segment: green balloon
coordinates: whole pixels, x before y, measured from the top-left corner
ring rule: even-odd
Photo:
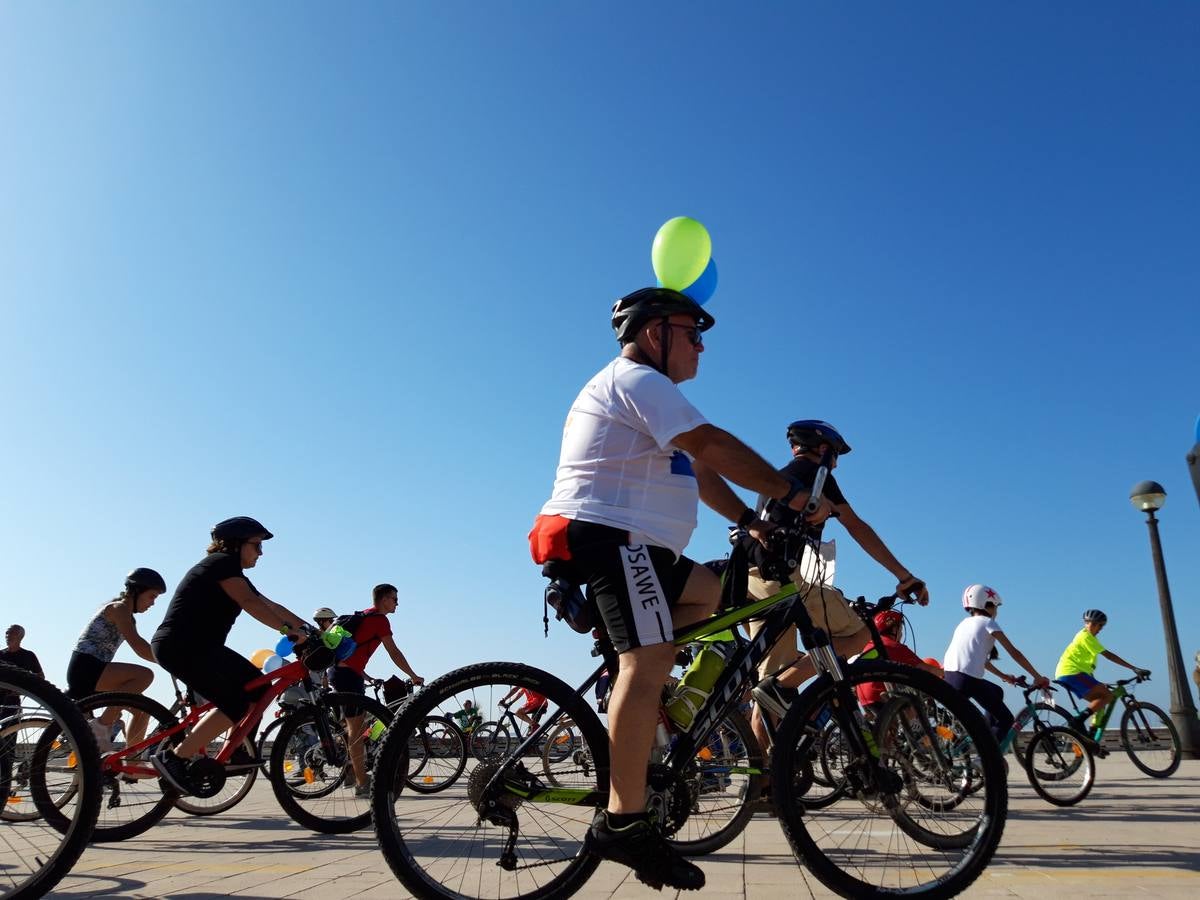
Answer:
[[[705,270],[711,255],[711,238],[703,225],[694,219],[680,216],[670,219],[660,227],[655,237],[652,248],[652,263],[656,276],[663,286],[677,290],[681,290],[695,282]]]

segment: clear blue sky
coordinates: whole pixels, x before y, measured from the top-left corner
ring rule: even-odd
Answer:
[[[721,275],[700,374],[684,391],[704,413],[782,465],[787,420],[816,416],[836,422],[856,448],[838,471],[852,503],[931,589],[935,603],[916,617],[918,650],[939,657],[958,618],[961,589],[982,580],[1002,592],[1007,632],[1042,668],[1051,669],[1087,606],[1108,609],[1113,649],[1164,674],[1163,642],[1145,526],[1126,495],[1144,477],[1167,486],[1163,539],[1186,658],[1200,647],[1200,511],[1184,466],[1200,404],[1195,367],[1200,273],[1200,9],[1189,3],[939,4],[591,4],[72,4],[9,2],[0,9],[0,329],[3,617],[27,625],[27,643],[61,679],[74,637],[134,565],[156,566],[172,584],[202,556],[211,524],[229,515],[254,514],[277,534],[252,578],[264,593],[299,610],[362,607],[379,580],[399,585],[398,643],[426,676],[486,658],[519,658],[574,679],[590,666],[587,639],[560,628],[541,638],[541,581],[524,536],[552,484],[562,422],[577,389],[617,351],[607,320],[614,298],[651,281],[650,240],[667,217],[690,214],[709,226]],[[894,582],[841,535],[838,584],[877,597]],[[724,554],[724,523],[706,513],[689,551],[702,559]],[[243,616],[230,641],[246,654],[275,640]],[[152,634],[167,598],[140,625]],[[1145,695],[1165,701],[1163,677]]]

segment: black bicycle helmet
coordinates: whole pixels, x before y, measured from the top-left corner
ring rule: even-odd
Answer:
[[[642,327],[653,319],[662,319],[675,314],[691,315],[696,321],[696,326],[702,333],[715,325],[715,319],[693,300],[681,292],[661,287],[639,289],[617,300],[613,305],[611,322],[619,343],[623,346],[633,341]]]
[[[139,567],[131,571],[127,576],[124,583],[125,589],[139,591],[154,590],[165,592],[167,587],[164,579],[157,571],[144,567]]]
[[[1098,609],[1089,609],[1084,612],[1083,617],[1084,622],[1105,624],[1107,621],[1107,615],[1102,611]]]
[[[820,420],[798,420],[789,424],[787,431],[787,439],[792,446],[798,446],[806,448],[815,448],[821,444],[830,444],[839,455],[848,454],[852,450],[836,428],[827,422]]]
[[[263,525],[253,518],[244,516],[238,516],[218,522],[212,529],[211,534],[213,540],[239,544],[251,538],[261,535],[264,540],[272,538],[273,534],[266,529]]]

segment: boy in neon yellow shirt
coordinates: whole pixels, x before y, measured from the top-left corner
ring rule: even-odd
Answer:
[[[1149,675],[1150,671],[1136,667],[1104,647],[1096,637],[1107,623],[1107,615],[1098,609],[1088,609],[1083,616],[1083,627],[1063,652],[1055,672],[1055,680],[1062,684],[1076,696],[1086,701],[1087,706],[1074,717],[1077,727],[1082,728],[1087,717],[1100,711],[1111,702],[1113,696],[1107,685],[1095,680],[1094,673],[1098,657],[1102,656],[1141,675]]]

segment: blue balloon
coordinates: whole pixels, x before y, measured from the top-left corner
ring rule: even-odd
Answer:
[[[715,259],[710,258],[708,264],[697,280],[681,291],[702,306],[715,294],[718,280],[718,274]]]
[[[285,658],[291,655],[294,651],[294,645],[289,637],[283,636],[277,644],[274,652],[279,656]]]
[[[1200,444],[1200,416],[1198,416],[1196,421],[1195,430],[1195,443]]]

